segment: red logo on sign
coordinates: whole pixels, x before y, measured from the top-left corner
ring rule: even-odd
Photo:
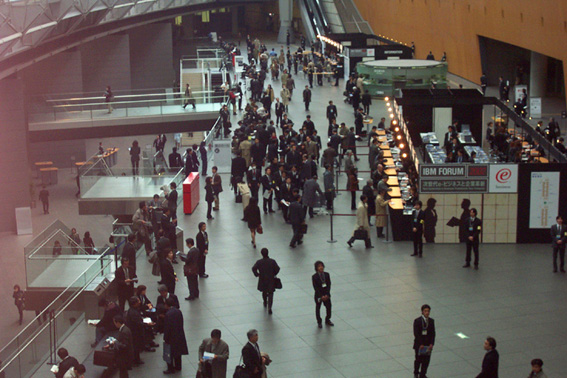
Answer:
[[[512,174],[511,170],[507,168],[503,168],[497,172],[495,177],[497,181],[498,182],[502,184],[507,183],[507,181],[511,178]]]

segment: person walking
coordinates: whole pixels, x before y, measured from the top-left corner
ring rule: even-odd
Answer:
[[[72,246],[71,247],[72,255],[76,255],[78,251],[78,247],[80,246],[81,242],[80,236],[77,231],[76,228],[72,228],[69,237],[68,245]]]
[[[303,205],[305,210],[308,211],[310,219],[314,217],[314,208],[317,203],[317,192],[322,198],[324,195],[317,181],[317,175],[313,175],[313,176],[307,179],[304,184],[303,191]]]
[[[215,218],[213,216],[212,218],[211,210],[212,212],[213,203],[215,199],[214,191],[212,183],[212,179],[210,176],[205,178],[205,190],[206,192],[205,199],[207,203],[207,219],[211,220]]]
[[[330,274],[324,271],[325,267],[324,263],[321,261],[316,261],[314,265],[316,273],[312,275],[312,283],[314,290],[314,298],[316,305],[316,317],[318,328],[322,328],[322,319],[320,313],[321,305],[325,304],[326,312],[325,324],[329,326],[334,326],[334,324],[331,320],[332,310],[331,296],[330,292],[331,288],[331,283]]]
[[[252,269],[254,276],[259,278],[257,287],[258,291],[262,292],[263,306],[268,308],[268,314],[272,314],[273,297],[276,286],[276,277],[280,270],[280,268],[274,259],[269,258],[269,252],[267,248],[262,248],[261,253],[262,255],[262,259],[257,260]]]
[[[422,315],[414,320],[413,327],[414,340],[413,347],[415,352],[414,369],[414,378],[426,378],[427,370],[430,363],[431,354],[435,341],[435,335],[436,337],[434,319],[429,317],[431,309],[430,305],[424,304],[421,308]]]
[[[213,329],[211,332],[211,337],[204,339],[199,347],[198,355],[199,357],[199,366],[198,370],[200,371],[203,378],[226,378],[227,370],[227,361],[229,358],[229,347],[227,343],[221,339],[222,334],[219,329]],[[210,356],[208,357],[204,357],[206,352]]]
[[[499,358],[499,354],[496,348],[497,344],[495,339],[489,336],[484,342],[484,348],[486,352],[482,362],[482,369],[479,375],[476,376],[476,378],[498,378]]]
[[[276,126],[280,125],[281,127],[282,119],[283,115],[285,111],[285,106],[280,100],[278,96],[276,99],[275,109],[276,121]]]
[[[140,155],[141,151],[137,140],[134,140],[129,150],[130,156],[131,157],[132,171],[134,176],[139,174],[139,167]]]
[[[107,86],[104,93],[105,101],[107,104],[108,110],[108,114],[112,113],[113,109],[111,102],[113,101],[114,97],[113,93],[110,86]]]
[[[333,210],[333,203],[335,195],[335,183],[334,177],[333,166],[327,163],[326,169],[323,175],[324,187],[325,196],[326,202],[326,210]]]
[[[309,105],[311,101],[312,96],[312,92],[310,91],[309,86],[306,85],[304,90],[303,93],[303,101],[305,104],[305,110],[308,111],[309,111]]]
[[[423,249],[423,230],[424,226],[425,214],[421,209],[422,205],[422,201],[417,201],[412,212],[412,228],[413,240],[414,252],[410,256],[417,256],[420,258],[422,257]]]
[[[470,267],[471,255],[471,248],[474,252],[474,268],[478,270],[479,260],[479,239],[482,227],[482,223],[480,219],[476,217],[477,215],[477,210],[473,207],[470,211],[470,217],[466,221],[466,227],[465,231],[466,235],[466,262],[463,268],[467,268]]]
[[[198,276],[199,270],[198,266],[200,254],[199,249],[195,247],[195,243],[193,238],[186,238],[186,245],[188,249],[187,255],[185,259],[184,271],[184,275],[187,277],[187,281],[189,290],[189,296],[184,299],[190,301],[199,298],[199,287]]]
[[[248,205],[244,210],[244,219],[247,223],[249,229],[251,233],[251,242],[256,249],[256,232],[262,233],[263,231],[261,227],[261,219],[260,210],[255,197],[251,197],[249,201]]]
[[[261,177],[261,182],[263,190],[263,208],[264,214],[270,213],[274,213],[273,208],[273,199],[275,190],[277,186],[272,174],[272,170],[269,166],[265,170],[265,175]]]
[[[290,204],[288,212],[288,218],[292,226],[293,236],[290,245],[291,248],[295,248],[296,244],[300,246],[303,242],[303,237],[302,228],[305,223],[305,212],[303,207],[300,202],[301,201],[301,197],[298,193]]]
[[[291,94],[288,88],[284,86],[280,92],[281,101],[283,105],[285,112],[288,112],[288,106],[290,102],[291,96]]]
[[[553,251],[553,272],[556,273],[557,271],[557,257],[559,253],[560,265],[560,272],[565,273],[564,265],[565,259],[565,245],[567,242],[567,227],[563,223],[563,218],[560,216],[556,216],[556,224],[552,225],[550,231],[551,240]]]
[[[363,106],[363,111],[366,115],[370,115],[369,114],[370,105],[372,104],[371,100],[371,96],[368,90],[365,90],[364,94],[362,96],[361,102]]]
[[[351,192],[351,210],[355,210],[357,209],[356,204],[356,193],[359,189],[359,183],[358,179],[357,170],[353,165],[352,167],[347,170],[346,170],[348,179],[347,180],[347,185],[346,189]],[[346,164],[345,163],[345,167],[346,169]],[[350,158],[350,155],[346,155],[349,156]]]
[[[25,309],[25,295],[24,291],[22,291],[19,285],[14,285],[13,289],[13,293],[14,303],[18,310],[19,316],[19,325],[22,325],[23,319],[23,312]]]
[[[44,214],[49,214],[49,191],[47,190],[45,184],[44,186],[43,184],[42,189],[39,193],[39,199],[42,203],[43,209]]]
[[[184,102],[183,109],[185,109],[189,103],[190,104],[191,104],[194,110],[196,109],[195,99],[193,97],[191,88],[189,84],[187,82],[184,94]]]
[[[206,231],[206,227],[207,227],[205,222],[200,222],[198,226],[199,231],[196,237],[197,247],[200,253],[199,260],[199,276],[202,278],[207,278],[210,276],[206,272],[206,257],[208,253],[209,246],[209,242],[208,235]]]
[[[166,312],[164,320],[164,338],[163,355],[168,367],[164,374],[174,374],[178,371],[182,371],[182,356],[189,354],[183,326],[184,322],[182,313],[179,309],[175,307],[175,302],[172,297],[165,300],[165,306]]]
[[[354,230],[352,236],[347,243],[351,248],[353,242],[357,239],[364,238],[366,248],[373,248],[370,238],[369,234],[370,228],[368,220],[368,204],[367,206],[368,197],[365,195],[361,195],[356,214],[356,222]],[[365,232],[365,235],[362,233]]]

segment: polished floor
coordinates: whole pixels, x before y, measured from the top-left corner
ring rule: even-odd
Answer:
[[[423,259],[411,258],[412,244],[407,242],[386,243],[373,237],[374,249],[365,249],[360,240],[350,249],[345,243],[352,231],[354,219],[348,215],[334,218],[334,243],[330,243],[330,222],[328,214],[308,219],[309,231],[302,245],[294,249],[288,247],[292,234],[290,226],[284,223],[280,213],[261,215],[265,233],[257,238],[258,249],[252,249],[248,230],[241,218],[242,204],[236,204],[228,183],[228,177],[224,174],[224,191],[221,195],[221,208],[207,224],[210,241],[210,251],[207,263],[208,279],[200,279],[201,298],[193,302],[181,301],[190,353],[184,360],[183,377],[194,376],[199,343],[214,328],[219,328],[230,347],[229,376],[239,361],[240,350],[246,341],[246,331],[252,327],[259,331],[259,346],[274,360],[268,368],[269,377],[411,377],[413,369],[412,323],[423,303],[430,304],[437,328],[437,338],[428,374],[430,378],[471,377],[479,374],[483,354],[483,341],[489,335],[497,339],[500,356],[500,378],[526,377],[530,372],[530,359],[542,357],[548,377],[561,378],[567,376],[567,330],[562,323],[567,312],[565,274],[552,274],[550,245],[481,244],[480,270],[462,269],[465,246],[457,244],[425,244]],[[83,232],[89,228],[96,243],[105,242],[110,231],[111,216],[78,216],[73,173],[63,171],[59,186],[52,188],[52,211],[44,216],[39,208],[34,209],[34,230],[39,231],[57,218]],[[0,265],[4,301],[10,306],[5,316],[0,319],[3,338],[14,334],[17,314],[6,289],[23,279],[23,246],[30,238],[1,234],[0,240],[8,253],[0,253]],[[263,247],[269,248],[270,254],[279,264],[284,288],[275,293],[273,315],[267,315],[251,269]],[[315,260],[323,260],[332,279],[333,327],[316,328],[311,277]],[[343,81],[340,87],[314,87],[310,114],[322,136],[326,135],[325,107],[331,98],[339,108],[339,121],[353,122],[352,109],[342,102]],[[94,337],[93,329],[81,325],[75,336],[64,343],[81,361],[90,357],[88,345]],[[165,367],[159,347],[158,352],[142,354],[145,365],[132,371],[130,377],[160,377]],[[201,202],[193,215],[180,216],[179,221],[186,237],[195,237],[198,223],[205,220],[206,206]],[[298,75],[289,116],[299,125],[307,114],[300,99],[306,81]],[[140,282],[149,286],[148,295],[153,301],[157,297],[156,284],[149,265],[141,255],[138,260]],[[351,215],[350,196],[343,194],[337,198],[336,213]],[[375,120],[385,115],[383,103],[375,101],[370,110]],[[181,277],[175,293],[181,298],[188,295],[186,281]],[[127,147],[131,142],[131,138],[120,138],[103,144]],[[360,156],[359,169],[367,169],[366,156]],[[89,150],[96,150],[97,140],[86,141]],[[342,176],[338,182],[341,189],[347,184]],[[177,274],[182,277],[182,265],[176,265]],[[280,82],[272,83],[279,96]],[[42,376],[51,376],[46,365]],[[127,155],[120,155],[120,162],[127,162]],[[147,135],[141,144],[153,138]]]

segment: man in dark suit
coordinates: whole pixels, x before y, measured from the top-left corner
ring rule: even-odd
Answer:
[[[502,76],[500,76],[499,79],[499,90],[500,100],[503,101],[507,101],[508,99],[508,90],[506,82]]]
[[[128,258],[123,257],[121,261],[121,266],[116,270],[115,275],[115,279],[117,287],[117,292],[119,303],[120,308],[124,311],[125,307],[125,303],[128,299],[134,295],[134,284],[137,280],[136,270],[130,266]]]
[[[285,107],[282,102],[280,102],[279,98],[276,98],[275,108],[276,122],[276,126],[280,125],[281,127],[282,121],[282,117],[284,113]]]
[[[550,230],[550,234],[552,242],[553,252],[553,265],[554,269],[553,272],[556,273],[557,271],[557,256],[559,253],[560,263],[560,268],[561,272],[565,272],[564,268],[565,254],[565,245],[567,242],[567,227],[563,223],[563,218],[560,216],[556,216],[556,224],[552,225]]]
[[[308,111],[309,111],[309,105],[311,101],[312,94],[309,88],[310,87],[306,85],[304,90],[303,93],[303,101],[305,104],[305,110]]]
[[[119,378],[128,378],[128,371],[131,367],[134,359],[134,354],[132,334],[130,329],[125,325],[125,321],[121,315],[116,315],[113,320],[115,327],[119,329],[119,332],[116,340],[113,345],[116,355],[116,363],[119,369]]]
[[[319,328],[322,328],[322,319],[320,313],[321,304],[324,304],[326,309],[326,314],[325,323],[330,326],[334,326],[334,324],[331,320],[331,310],[332,306],[330,296],[331,282],[329,273],[324,272],[325,264],[321,261],[316,261],[314,265],[316,273],[312,277],[312,282],[315,293],[314,298],[316,305],[316,318]]]
[[[484,343],[484,349],[487,351],[483,359],[482,365],[482,369],[480,373],[476,378],[498,378],[499,354],[497,350],[495,349],[497,345],[495,339],[491,337],[487,337]]]
[[[237,192],[237,185],[240,179],[244,178],[247,170],[246,164],[246,160],[242,157],[240,151],[238,151],[235,158],[232,159],[231,172],[231,183],[233,187],[234,193],[236,196]]]
[[[423,247],[423,230],[425,217],[425,213],[421,210],[422,206],[422,201],[417,201],[414,207],[412,214],[412,227],[413,239],[414,253],[410,256],[417,256],[422,257]]]
[[[295,248],[296,244],[302,244],[303,235],[301,231],[302,224],[306,223],[305,222],[305,212],[303,207],[301,204],[301,196],[298,194],[290,204],[289,208],[288,217],[289,220],[292,225],[293,235],[290,245],[291,248]]]
[[[293,185],[291,177],[285,177],[285,183],[281,184],[279,192],[280,194],[280,201],[285,201],[291,204],[293,200],[293,189],[297,187]],[[289,207],[282,203],[281,208],[283,217],[285,222],[289,224]]]
[[[156,306],[157,320],[155,328],[157,332],[163,332],[163,325],[165,314],[167,311],[165,307],[165,302],[168,298],[172,298],[175,304],[175,308],[179,308],[179,302],[177,296],[168,292],[167,286],[161,283],[158,287],[159,296],[156,301]]]
[[[427,370],[430,362],[431,354],[435,341],[435,335],[436,337],[434,319],[429,317],[431,307],[425,303],[421,308],[422,315],[414,320],[413,326],[414,340],[413,349],[415,350],[414,373],[414,378],[426,378]]]
[[[326,113],[326,117],[328,118],[329,122],[329,124],[331,124],[333,119],[337,120],[338,112],[336,107],[331,100],[330,102],[329,100],[329,105],[327,106]]]
[[[172,298],[168,298],[165,302],[165,307],[167,311],[165,315],[164,324],[164,348],[166,348],[166,344],[170,349],[170,361],[167,363],[168,369],[162,373],[166,374],[173,374],[177,371],[182,371],[182,355],[188,355],[188,349],[185,335],[183,327],[183,316],[180,310],[175,307],[175,302]]]
[[[131,233],[132,234],[129,234],[127,238],[127,242],[124,247],[121,256],[123,258],[127,258],[131,267],[135,270],[136,270],[136,252],[137,250],[135,245],[134,244],[135,238],[135,234]]]
[[[58,366],[58,372],[54,374],[56,378],[62,378],[71,367],[78,367],[79,363],[76,358],[69,355],[68,351],[64,348],[60,348],[57,352],[57,354],[61,361]]]
[[[198,226],[199,230],[198,235],[197,233],[196,238],[197,247],[200,253],[199,262],[199,276],[202,278],[207,278],[210,276],[206,272],[206,257],[209,251],[209,242],[208,235],[206,231],[206,222],[200,222]]]
[[[470,217],[466,224],[466,234],[467,238],[466,243],[466,264],[462,267],[466,268],[470,267],[471,255],[471,249],[474,250],[474,268],[478,270],[479,258],[479,238],[481,231],[482,225],[482,221],[477,217],[477,211],[475,207],[470,210]]]
[[[247,172],[247,182],[250,188],[251,196],[258,199],[258,192],[260,187],[261,175],[261,169],[257,165],[255,161],[252,161],[250,168]]]
[[[174,151],[169,155],[168,159],[169,161],[169,167],[171,171],[178,171],[183,165],[182,159],[180,154],[177,151],[177,147],[173,147],[172,151]]]
[[[186,243],[188,250],[187,255],[185,259],[184,274],[187,278],[188,285],[189,291],[189,296],[184,299],[188,300],[193,300],[199,298],[199,289],[198,274],[199,272],[198,265],[200,254],[199,249],[194,246],[194,238],[187,238]]]
[[[245,366],[245,371],[250,378],[258,378],[262,377],[263,368],[263,364],[265,360],[262,356],[258,344],[258,330],[252,329],[247,332],[248,341],[242,349],[242,359]]]
[[[170,249],[166,251],[166,259],[162,260],[160,267],[161,275],[161,282],[168,287],[168,293],[175,294],[175,289],[176,283],[178,279],[174,270],[173,265],[173,251]]]
[[[132,333],[132,339],[134,354],[133,363],[137,365],[144,364],[144,363],[140,358],[140,354],[145,348],[145,342],[144,337],[145,331],[145,327],[140,310],[140,298],[134,296],[129,299],[129,309],[126,314],[125,323]]]
[[[267,248],[262,248],[261,253],[264,258],[257,260],[252,269],[252,271],[255,277],[259,277],[257,288],[262,293],[263,305],[268,308],[268,312],[271,316],[272,312],[273,297],[275,289],[275,282],[276,276],[279,272],[280,268],[275,260],[268,257],[269,252]]]

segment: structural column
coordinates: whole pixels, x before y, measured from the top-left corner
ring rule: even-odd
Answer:
[[[290,42],[293,42],[294,38],[292,25],[293,11],[293,0],[279,0],[279,9],[280,27],[278,35],[278,43],[282,44],[286,44],[286,38],[288,31],[290,35]]]
[[[544,97],[546,93],[547,69],[547,56],[531,51],[530,68],[530,80],[529,93],[528,93],[530,97]]]

